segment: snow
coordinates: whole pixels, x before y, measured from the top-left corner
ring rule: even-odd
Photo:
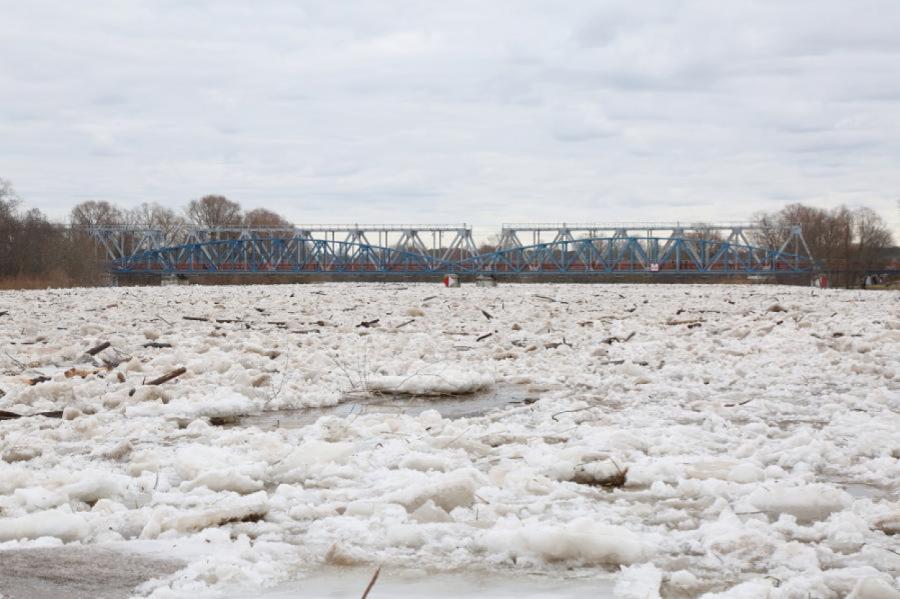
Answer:
[[[896,292],[817,290],[796,287],[693,285],[508,285],[451,289],[425,284],[313,284],[284,286],[123,288],[0,292],[0,398],[0,409],[25,415],[62,410],[63,418],[32,416],[0,421],[0,551],[78,543],[182,559],[186,567],[136,589],[141,596],[172,597],[261,594],[263,588],[299,589],[325,567],[420,568],[426,573],[487,571],[499,577],[529,573],[566,581],[613,580],[615,597],[890,597],[898,595],[900,504],[900,298]],[[281,410],[325,407],[369,395],[385,406],[416,401],[424,412],[346,410],[300,427],[244,426],[239,417]],[[480,415],[450,420],[434,409],[446,395],[473,402],[499,388],[517,403]],[[183,365],[188,372],[158,387],[145,382]],[[84,351],[104,341],[112,346],[91,359]],[[180,315],[210,317],[208,321],[181,320]],[[31,385],[38,373],[52,380]],[[149,339],[172,347],[145,347]]]

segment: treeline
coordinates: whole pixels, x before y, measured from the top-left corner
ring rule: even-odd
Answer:
[[[166,241],[171,244],[184,242],[181,236],[185,224],[213,228],[246,226],[290,229],[291,223],[276,212],[263,208],[244,211],[239,203],[220,195],[208,195],[190,202],[180,211],[156,204],[143,204],[131,209],[124,209],[105,201],[85,201],[73,207],[66,225],[52,223],[38,209],[24,210],[10,182],[0,178],[0,287],[25,287],[87,285],[98,284],[104,277],[99,250],[84,230],[95,226],[118,225],[162,231]],[[784,243],[789,225],[800,225],[811,254],[831,276],[832,284],[851,287],[859,284],[867,271],[883,268],[888,263],[893,240],[887,224],[877,213],[867,208],[849,209],[843,206],[829,210],[794,203],[777,212],[755,214],[753,223],[764,227],[750,236],[752,244],[777,249]],[[706,239],[721,239],[718,231],[694,232]],[[480,251],[490,251],[496,247],[489,243],[481,246]]]
[[[89,226],[119,224],[138,227],[157,228],[165,231],[189,224],[204,227],[226,227],[243,226],[272,227],[291,226],[290,221],[269,209],[259,208],[244,212],[240,204],[221,195],[208,195],[199,199],[190,201],[181,212],[156,204],[144,203],[132,209],[122,209],[105,201],[86,201],[75,206],[70,213],[70,223],[76,226]]]
[[[850,209],[843,205],[830,210],[793,203],[776,212],[755,214],[754,223],[768,228],[755,233],[754,243],[779,248],[784,241],[786,228],[792,225],[800,225],[811,255],[818,261],[824,272],[830,275],[832,286],[854,287],[859,285],[867,272],[884,268],[890,260],[890,252],[893,241],[890,229],[882,217],[869,208]],[[794,251],[791,247],[785,251]]]
[[[96,252],[92,241],[84,236],[73,234],[68,227],[51,223],[43,213],[36,209],[23,210],[19,198],[9,181],[0,178],[0,288],[32,288],[52,286],[57,287],[98,284],[103,278],[103,272],[95,258]]]
[[[190,202],[180,211],[156,204],[144,203],[134,208],[124,209],[105,201],[84,201],[71,210],[67,224],[53,223],[38,209],[25,210],[10,181],[0,178],[0,288],[30,288],[52,286],[94,285],[104,280],[103,257],[87,231],[90,227],[112,225],[161,230],[166,241],[172,244],[184,242],[181,236],[185,225],[208,227],[229,227],[242,226],[288,228],[292,226],[288,220],[271,210],[260,208],[244,211],[239,203],[220,195],[208,195]]]

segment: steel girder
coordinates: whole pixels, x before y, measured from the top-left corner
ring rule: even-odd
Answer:
[[[508,248],[477,255],[469,248],[460,249],[466,242],[457,238],[458,245],[438,255],[428,255],[414,245],[407,250],[367,244],[363,235],[348,241],[318,239],[305,232],[287,238],[247,236],[234,239],[212,240],[144,251],[114,262],[113,270],[120,273],[221,274],[333,273],[338,274],[432,274],[452,272],[464,274],[507,275],[634,274],[667,274],[732,275],[808,273],[815,270],[815,263],[808,253],[789,252],[790,238],[778,249],[761,248],[740,242],[740,237],[733,235],[726,239],[699,239],[682,237],[633,237],[619,229],[613,236],[573,239],[564,235],[552,242]]]

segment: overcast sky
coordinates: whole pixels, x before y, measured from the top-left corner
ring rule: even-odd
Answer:
[[[408,2],[179,0],[62,2],[0,0],[0,176],[11,180],[26,201],[60,219],[79,200],[104,199],[128,206],[152,200],[175,208],[206,193],[221,193],[249,207],[268,206],[297,222],[467,222],[487,226],[509,221],[738,220],[797,201],[830,207],[842,203],[875,207],[900,233],[900,4],[899,0],[683,1],[476,1]]]

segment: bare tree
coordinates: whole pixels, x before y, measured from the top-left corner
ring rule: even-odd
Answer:
[[[200,199],[191,201],[186,210],[188,220],[195,225],[205,227],[221,227],[236,226],[242,224],[242,210],[240,204],[220,195],[207,195]]]
[[[19,199],[11,183],[7,180],[0,178],[0,276],[9,275],[13,269],[13,253],[15,246],[18,226],[17,211],[19,203]]]
[[[70,221],[74,226],[91,227],[101,225],[124,224],[124,216],[122,210],[106,201],[85,201],[75,206],[70,213]]]
[[[280,215],[270,210],[263,208],[256,208],[246,213],[243,218],[243,224],[252,227],[276,227],[293,228],[292,223]]]
[[[85,241],[86,236],[73,234],[64,227],[51,224],[39,210],[33,209],[23,212],[19,212],[20,201],[9,181],[0,179],[0,279],[4,279],[4,284],[17,287],[82,284],[92,284],[99,280],[100,271],[93,257],[93,250]]]
[[[852,211],[843,205],[829,211],[799,204],[791,204],[775,214],[758,214],[755,221],[759,224],[777,224],[785,228],[789,225],[800,225],[805,239],[812,255],[831,274],[834,284],[850,287],[858,283],[867,271],[878,266],[891,242],[890,232],[882,218],[871,209],[863,208]]]
[[[859,208],[853,212],[853,225],[856,244],[855,250],[857,263],[860,270],[866,271],[883,266],[883,262],[886,250],[892,246],[892,236],[884,220],[875,212],[868,208]]]
[[[126,214],[127,223],[139,228],[161,230],[165,245],[172,245],[181,242],[181,231],[186,222],[184,218],[171,209],[155,203],[144,203],[130,210]]]

